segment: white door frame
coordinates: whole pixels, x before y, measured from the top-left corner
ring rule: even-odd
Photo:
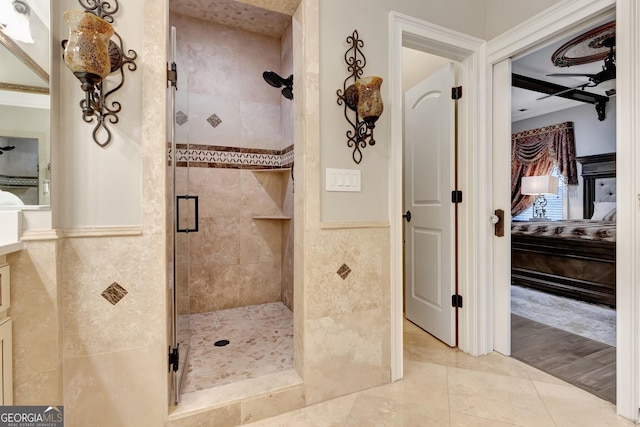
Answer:
[[[455,294],[456,207],[450,200],[450,194],[456,183],[455,145],[456,101],[452,100],[451,88],[457,86],[455,62],[448,60],[446,64],[437,68],[410,89],[404,82],[404,197],[403,212],[407,209],[414,219],[404,224],[404,309],[406,318],[449,346],[456,347],[456,327],[457,309],[452,306],[450,295]]]
[[[458,102],[459,119],[458,126],[458,145],[459,188],[463,191],[463,201],[459,209],[459,292],[464,298],[464,307],[460,312],[458,322],[459,348],[474,355],[484,354],[492,350],[492,343],[489,339],[492,326],[487,320],[492,313],[488,308],[491,300],[484,292],[490,271],[487,267],[487,251],[478,249],[487,247],[490,227],[489,217],[479,217],[476,212],[488,212],[487,193],[486,166],[483,165],[486,153],[481,147],[485,145],[487,132],[486,71],[486,41],[392,11],[389,15],[389,104],[391,123],[389,191],[391,254],[391,370],[392,382],[403,377],[403,341],[402,334],[403,312],[402,306],[403,272],[403,226],[402,221],[403,195],[403,119],[402,64],[402,46],[409,47],[459,62],[461,66],[461,83],[463,87],[463,97]]]
[[[625,90],[619,90],[616,97],[618,222],[616,258],[617,293],[617,413],[627,418],[636,420],[640,403],[638,389],[638,345],[640,294],[637,290],[640,273],[640,265],[637,261],[640,250],[640,205],[640,176],[636,166],[640,160],[640,127],[635,124],[640,113],[640,88],[637,77],[640,73],[640,9],[635,0],[574,0],[561,2],[526,22],[489,41],[487,46],[489,71],[489,81],[492,81],[492,66],[504,60],[518,55],[565,32],[570,27],[575,28],[589,23],[608,14],[612,16],[615,7],[616,19],[617,86]],[[496,310],[493,332],[497,346],[505,342],[509,324],[505,310]],[[508,285],[497,283],[493,290],[496,306],[507,297]],[[494,150],[509,150],[508,141],[503,138],[492,141]],[[494,102],[503,106],[510,98],[510,92],[500,95],[495,93]],[[493,135],[504,135],[505,130],[496,128],[494,123]],[[491,143],[487,149],[491,152]]]

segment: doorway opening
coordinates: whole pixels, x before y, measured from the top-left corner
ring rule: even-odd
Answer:
[[[481,158],[477,156],[484,137],[482,129],[484,110],[476,107],[484,103],[484,93],[478,85],[484,78],[484,41],[391,11],[389,18],[390,59],[389,64],[391,132],[390,146],[390,184],[391,290],[392,323],[391,328],[391,379],[395,381],[402,378],[403,366],[403,336],[404,242],[403,234],[404,226],[403,143],[404,92],[402,80],[403,70],[402,57],[404,48],[425,52],[458,64],[460,71],[458,84],[462,86],[463,96],[457,101],[458,121],[455,128],[458,132],[458,147],[457,160],[459,169],[457,189],[461,190],[465,201],[458,208],[458,248],[465,248],[458,253],[457,272],[459,280],[458,292],[464,299],[464,310],[459,310],[458,323],[458,348],[473,355],[486,354],[487,338],[485,332],[475,333],[486,328],[488,324],[482,313],[487,297],[481,290],[487,278],[487,271],[478,269],[487,253],[479,249],[489,237],[473,231],[487,226],[475,213],[484,200],[480,193],[484,191],[486,179]]]
[[[170,25],[174,27],[177,77],[172,94],[175,98],[174,111],[169,114],[174,131],[169,156],[169,183],[173,222],[171,267],[174,313],[172,349],[174,365],[172,404],[181,404],[171,415],[181,415],[197,406],[209,406],[226,402],[230,397],[243,398],[270,390],[275,382],[263,379],[274,374],[288,376],[280,383],[299,382],[293,363],[293,100],[294,95],[292,21],[291,16],[244,5],[234,16],[234,25],[214,19],[227,13],[210,13],[212,8],[196,11],[174,0],[170,4]],[[290,76],[284,83],[285,89],[277,90],[275,80],[265,78],[274,75]]]
[[[608,16],[540,48],[512,60],[512,157],[517,159],[519,170],[512,166],[512,181],[511,284],[511,356],[612,402],[616,403],[616,280],[615,276],[616,134],[615,79],[602,82],[588,78],[604,70],[603,60],[609,58],[615,62],[613,47],[600,44],[599,48],[588,40],[596,37],[601,41],[615,37],[615,21]],[[530,148],[534,138],[541,143],[566,134],[567,159],[574,163],[560,171],[559,155],[554,161],[554,169],[550,170],[544,158],[520,159],[519,151]],[[548,201],[541,218],[527,206],[541,197],[534,195],[527,199],[520,195],[524,176],[540,178],[555,174],[559,177],[559,187],[545,190]],[[583,45],[588,47],[579,54],[574,49]],[[573,52],[570,58],[564,58],[569,50]],[[561,68],[570,62],[571,69]],[[586,58],[587,51],[595,56]]]
[[[457,206],[449,197],[457,188],[457,155],[456,100],[451,96],[453,89],[457,87],[457,64],[445,58],[406,47],[402,49],[404,108],[404,159],[403,163],[404,187],[404,309],[405,318],[451,347],[457,347],[457,309],[451,302],[452,296],[457,295]]]

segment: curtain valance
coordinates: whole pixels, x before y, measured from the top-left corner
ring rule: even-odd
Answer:
[[[556,165],[564,182],[569,185],[578,185],[577,167],[575,159],[575,142],[573,121],[556,124],[513,134],[511,143],[512,151],[512,215],[514,216],[525,210],[535,199],[531,196],[524,196],[520,193],[521,177],[530,176],[549,175]]]

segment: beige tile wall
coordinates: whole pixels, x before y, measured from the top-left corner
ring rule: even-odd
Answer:
[[[292,262],[290,222],[251,219],[252,215],[281,215],[284,210],[292,214],[291,181],[287,175],[226,168],[191,167],[188,172],[189,194],[199,196],[199,232],[189,234],[190,290],[190,311],[196,313],[283,300],[292,308]],[[269,86],[262,78],[262,71],[273,70],[286,78],[291,72],[291,65],[281,70],[281,60],[291,61],[291,53],[281,53],[281,47],[291,49],[291,37],[276,39],[172,13],[170,21],[177,28],[178,48],[187,67],[188,101],[179,106],[188,116],[188,122],[178,127],[179,143],[278,150],[293,143],[291,130],[283,131],[283,127],[292,127],[292,117],[286,121],[284,116],[292,116],[292,103],[281,95],[279,89]],[[215,129],[205,119],[214,113],[222,120]]]
[[[190,172],[191,186],[194,194],[198,194],[200,199],[200,232],[190,234],[191,287],[190,292],[192,313],[213,311],[241,306],[281,301],[282,221],[252,219],[252,215],[272,215],[281,214],[282,194],[288,179],[286,174],[219,168],[192,168]]]
[[[296,147],[295,209],[298,220],[295,224],[295,294],[294,327],[295,365],[305,382],[307,405],[313,404],[390,381],[390,348],[389,227],[378,228],[364,223],[345,224],[336,229],[320,222],[321,165],[320,160],[321,136],[319,69],[319,0],[304,0],[296,15],[294,30],[294,54],[304,54],[304,62],[296,72],[298,84],[304,89],[303,99],[297,104],[295,127],[296,141],[304,141]],[[344,280],[336,273],[343,263],[351,269],[350,275]],[[342,56],[338,52],[336,61]]]
[[[177,91],[188,89],[188,122],[178,129],[188,127],[189,143],[198,144],[251,148],[282,149],[282,137],[280,115],[280,92],[266,83],[262,76],[263,71],[270,70],[280,73],[280,39],[273,38],[183,16],[172,14],[169,22],[177,28],[178,47],[187,68],[188,87]],[[205,120],[214,113],[223,121],[215,129]]]
[[[293,310],[293,270],[294,228],[293,221],[283,223],[282,232],[283,255],[282,260],[282,279],[281,300],[289,309]],[[294,102],[281,97],[282,147],[283,149],[290,146],[294,146]],[[291,25],[285,32],[281,40],[281,64],[282,76],[286,78],[293,73],[293,33]],[[293,217],[293,199],[295,187],[295,183],[290,175],[287,185],[286,194],[283,202],[282,209],[284,214]],[[294,100],[296,95],[301,93],[297,88],[295,76],[294,77]]]
[[[13,324],[14,405],[62,405],[62,358],[59,339],[61,331],[60,299],[58,295],[57,280],[56,276],[58,271],[56,258],[58,242],[55,240],[31,241],[27,243],[27,249],[6,256],[11,268],[11,303],[10,314]]]
[[[305,281],[306,309],[304,348],[305,362],[304,381],[307,388],[307,403],[312,404],[356,391],[390,382],[390,293],[388,284],[389,270],[389,229],[384,228],[322,229],[308,234],[314,243],[307,250],[307,257]],[[344,280],[336,273],[343,263],[352,270]]]
[[[159,232],[141,236],[119,237],[89,237],[63,240],[60,246],[60,256],[65,265],[61,278],[63,316],[63,374],[65,425],[75,426],[92,425],[162,425],[164,415],[159,409],[160,402],[166,402],[164,376],[158,374],[167,371],[167,362],[164,329],[157,326],[166,324],[165,288],[164,283],[163,259],[166,249],[161,242],[164,237]],[[100,295],[114,280],[128,292],[117,304],[113,305]]]

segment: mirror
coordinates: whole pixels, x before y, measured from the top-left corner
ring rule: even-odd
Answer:
[[[51,54],[50,43],[50,0],[0,0],[0,84],[0,192],[11,193],[19,198],[24,205],[47,207],[50,203],[50,120],[49,75]],[[14,199],[9,196],[5,199]]]
[[[40,175],[40,147],[45,145],[39,141],[44,141],[43,135],[34,134],[30,136],[13,136],[2,134],[0,140],[0,191],[11,193],[19,198],[22,205],[41,205],[42,196],[47,197],[49,194],[50,176],[48,168]],[[4,205],[14,205],[20,203],[6,203]]]

